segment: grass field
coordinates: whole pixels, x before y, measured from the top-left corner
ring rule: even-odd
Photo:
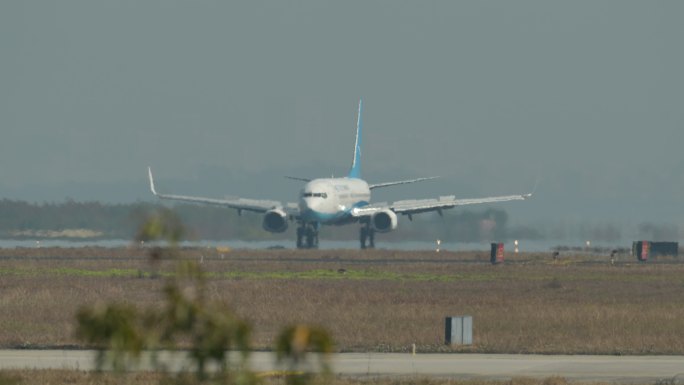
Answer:
[[[554,261],[546,254],[508,255],[505,265],[489,265],[487,252],[420,252],[336,250],[304,251],[292,250],[230,251],[219,252],[213,249],[188,249],[181,252],[182,258],[200,261],[209,278],[209,292],[213,298],[227,303],[252,324],[254,348],[269,349],[277,332],[287,324],[304,322],[322,325],[332,333],[339,351],[408,351],[413,343],[422,352],[447,351],[515,353],[659,354],[684,354],[684,264],[674,259],[638,263],[625,255],[613,266],[605,256],[565,255]],[[80,346],[74,336],[75,314],[79,306],[100,301],[126,301],[142,308],[159,306],[164,277],[174,273],[173,263],[168,260],[152,267],[147,260],[147,250],[133,248],[27,249],[0,249],[0,347]],[[472,346],[450,347],[444,345],[444,317],[472,314],[474,341]]]

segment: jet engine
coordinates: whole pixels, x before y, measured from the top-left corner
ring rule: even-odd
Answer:
[[[266,212],[263,219],[262,225],[263,229],[269,232],[276,233],[281,233],[285,231],[288,227],[288,221],[287,214],[283,210],[279,209],[274,209]]]
[[[387,209],[376,213],[371,217],[371,224],[374,230],[382,233],[391,231],[397,228],[398,222],[397,215],[392,211]]]

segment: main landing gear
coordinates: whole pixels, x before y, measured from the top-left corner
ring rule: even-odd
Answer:
[[[319,227],[318,223],[300,223],[296,230],[297,238],[296,246],[300,249],[313,249],[318,248],[319,242],[319,233],[318,229]],[[375,248],[375,230],[367,223],[361,226],[359,234],[360,244],[360,249]]]
[[[368,224],[364,224],[360,229],[360,245],[361,249],[371,248],[375,247],[374,241],[375,231]],[[368,241],[368,246],[366,245],[366,241]]]
[[[297,229],[297,248],[306,248],[310,249],[314,248],[318,248],[319,241],[318,234],[318,224],[314,223],[302,223]]]

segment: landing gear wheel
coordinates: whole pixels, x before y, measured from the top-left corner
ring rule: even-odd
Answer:
[[[360,229],[360,245],[361,249],[372,248],[376,247],[375,246],[374,240],[375,232],[375,231],[368,226],[362,226]],[[366,244],[368,241],[368,247]]]
[[[371,229],[368,229],[368,243],[369,243],[368,247],[371,248],[375,248],[374,238],[375,236],[375,230]]]
[[[366,242],[368,235],[368,230],[365,226],[360,228],[360,247],[361,249],[365,249],[366,247]]]
[[[303,224],[297,228],[297,243],[296,241],[297,248],[318,248],[319,243],[318,232],[317,224]]]
[[[313,226],[309,226],[306,230],[306,247],[309,248],[318,248],[318,232]]]
[[[306,229],[302,226],[301,226],[297,228],[297,237],[296,246],[298,249],[306,247],[305,246],[303,241],[303,237],[304,239]]]

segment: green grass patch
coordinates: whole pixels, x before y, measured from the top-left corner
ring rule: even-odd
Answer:
[[[497,274],[441,274],[419,273],[400,273],[378,270],[348,270],[340,271],[328,269],[314,269],[305,271],[280,271],[258,272],[239,271],[211,272],[206,273],[207,277],[213,279],[250,279],[255,280],[270,279],[293,280],[301,279],[322,280],[372,280],[395,281],[428,282],[482,281],[497,280]],[[95,277],[148,278],[153,274],[139,269],[131,269],[111,268],[103,270],[60,267],[58,268],[41,268],[37,269],[19,268],[6,268],[0,269],[0,276],[56,276]],[[174,276],[174,272],[161,272],[156,275],[167,276]]]
[[[561,270],[552,273],[539,271],[498,269],[493,269],[489,271],[473,271],[449,274],[422,272],[396,272],[377,269],[347,269],[343,270],[327,269],[312,269],[301,271],[244,271],[236,270],[207,272],[206,276],[211,279],[292,280],[349,280],[372,281],[421,282],[481,282],[504,281],[528,281],[541,282],[558,279],[564,282],[590,282],[594,281],[611,282],[656,282],[662,280],[659,274],[645,273],[629,269],[624,269],[612,271],[565,271]],[[0,269],[0,276],[61,276],[86,277],[131,278],[169,277],[176,273],[168,271],[152,273],[142,269],[124,268],[91,269],[66,267],[44,268],[8,267]]]
[[[96,270],[72,268],[61,267],[59,268],[41,268],[37,269],[17,268],[8,268],[0,269],[0,276],[63,276],[86,277],[138,277],[141,273],[139,269],[122,269],[116,268],[100,270]],[[147,273],[142,273],[144,275],[150,275]]]
[[[220,273],[208,273],[209,277],[216,278],[241,279],[309,279],[332,280],[373,280],[396,281],[407,281],[418,282],[422,281],[441,282],[450,282],[476,278],[465,275],[449,275],[418,273],[399,273],[375,270],[346,270],[342,272],[336,270],[324,269],[313,269],[315,270],[301,271],[259,272],[250,272],[232,271]]]

